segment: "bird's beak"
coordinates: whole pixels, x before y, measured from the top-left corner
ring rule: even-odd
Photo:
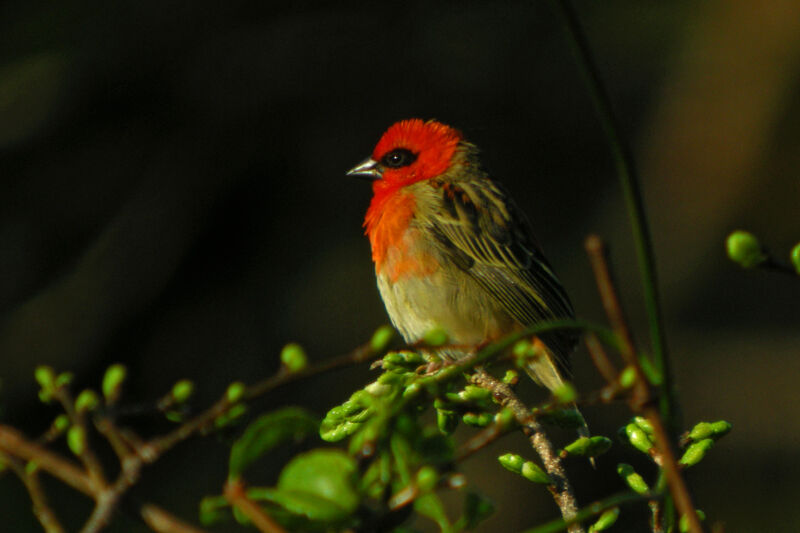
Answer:
[[[367,180],[376,180],[382,178],[382,171],[379,167],[378,162],[377,162],[371,158],[367,158],[356,166],[347,172],[346,175],[349,176]]]

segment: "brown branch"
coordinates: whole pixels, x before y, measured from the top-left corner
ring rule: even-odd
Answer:
[[[470,378],[471,382],[492,392],[495,399],[502,405],[511,409],[516,419],[531,442],[532,446],[541,459],[545,470],[553,482],[548,487],[565,521],[570,521],[576,516],[578,508],[575,496],[567,477],[560,458],[552,444],[546,436],[542,427],[522,401],[517,396],[510,387],[487,372],[481,367],[476,367],[475,372]],[[570,533],[583,533],[584,529],[581,524],[576,522],[567,527]]]
[[[690,533],[702,533],[702,527],[700,523],[687,486],[682,476],[672,447],[672,443],[659,412],[653,401],[649,383],[637,357],[633,342],[615,287],[607,259],[607,252],[603,241],[597,235],[590,235],[586,240],[585,245],[595,276],[602,303],[609,320],[621,343],[620,353],[625,363],[633,368],[636,376],[629,402],[632,411],[642,414],[650,423],[653,429],[654,442],[658,456],[658,463],[664,474],[676,507],[681,515],[686,516]]]
[[[15,429],[4,425],[0,425],[0,450],[13,457],[19,458],[25,461],[35,461],[38,467],[79,491],[89,496],[93,496],[93,486],[88,476],[82,470],[66,459],[27,439]]]
[[[268,378],[246,388],[243,396],[245,400],[254,399],[282,386],[316,375],[328,372],[332,370],[360,363],[370,359],[377,355],[368,343],[347,354],[336,357],[318,365],[308,367],[302,371],[291,373],[282,367],[276,374]],[[223,397],[208,409],[189,420],[168,434],[150,441],[142,445],[137,451],[142,456],[149,462],[153,462],[165,452],[180,442],[213,426],[215,420],[226,413],[236,404]]]
[[[47,533],[64,533],[64,529],[58,520],[54,512],[49,505],[45,494],[39,482],[37,469],[28,472],[23,464],[17,459],[1,451],[0,452],[0,463],[4,464],[15,473],[25,486],[31,498],[34,515]]]
[[[156,533],[205,533],[205,531],[187,523],[181,520],[159,507],[153,504],[144,504],[140,510],[143,521]]]
[[[242,482],[238,480],[233,480],[226,483],[224,489],[224,495],[230,504],[240,510],[253,524],[257,529],[263,533],[286,533],[284,529],[268,515],[264,511],[259,505],[249,499]]]

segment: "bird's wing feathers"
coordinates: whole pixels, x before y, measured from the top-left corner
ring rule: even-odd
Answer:
[[[530,325],[545,320],[573,317],[573,310],[567,295],[537,245],[526,220],[499,184],[488,179],[477,185],[463,181],[439,183],[436,187],[440,196],[442,209],[427,222],[438,237],[445,251],[457,265],[472,276],[483,288],[491,293],[511,316],[522,325]],[[542,336],[542,340],[554,351],[563,369],[567,370],[567,358],[574,346],[574,336],[568,332],[555,332]]]

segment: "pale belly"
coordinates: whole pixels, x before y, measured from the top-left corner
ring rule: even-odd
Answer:
[[[446,276],[441,268],[424,276],[410,275],[393,280],[386,274],[377,274],[378,286],[390,318],[407,343],[412,344],[420,340],[432,329],[443,329],[448,335],[448,344],[458,346],[460,352],[467,353],[480,346],[512,331],[518,325],[469,275],[453,266]]]

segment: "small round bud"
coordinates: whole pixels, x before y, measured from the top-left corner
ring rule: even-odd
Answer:
[[[634,423],[629,423],[625,428],[625,433],[631,445],[640,451],[649,455],[653,445],[650,439],[647,435],[644,430]]]
[[[394,329],[387,325],[383,325],[375,331],[370,341],[370,347],[373,352],[378,353],[383,352],[391,342],[394,337],[395,333]]]
[[[596,457],[608,451],[612,444],[611,440],[603,436],[595,436],[591,437],[581,437],[563,448],[570,455],[577,456]]]
[[[53,422],[52,426],[56,433],[60,434],[67,430],[70,425],[69,417],[65,414],[61,414],[56,417]]]
[[[797,243],[792,249],[790,253],[790,260],[797,274],[800,275],[800,243]]]
[[[552,480],[543,469],[531,461],[526,461],[522,466],[520,474],[525,478],[535,483],[546,484],[551,484]]]
[[[280,355],[281,361],[288,371],[292,373],[298,372],[304,370],[308,365],[307,355],[301,346],[295,343],[290,343],[283,348]]]
[[[44,389],[53,389],[55,385],[55,373],[52,367],[44,365],[40,365],[35,368],[34,375],[35,379],[40,386]]]
[[[434,328],[426,333],[423,338],[424,343],[429,346],[436,347],[445,345],[448,341],[449,336],[445,330],[441,328]]]
[[[509,428],[515,424],[516,420],[515,416],[512,410],[508,408],[504,408],[495,415],[494,420],[501,430],[504,430]]]
[[[686,467],[692,466],[700,462],[704,458],[706,454],[714,445],[714,439],[709,438],[690,444],[679,461],[680,464]]]
[[[237,382],[239,381],[230,384],[226,391],[226,398],[228,402],[233,403],[240,401],[243,397],[246,391],[246,386],[241,382]]]
[[[525,460],[519,454],[506,453],[506,454],[499,456],[498,460],[501,465],[508,470],[515,473],[520,473]]]
[[[503,378],[503,382],[508,385],[515,386],[519,381],[519,374],[516,370],[512,369],[508,369],[505,374]]]
[[[120,394],[122,384],[125,380],[127,371],[125,366],[121,364],[113,364],[107,369],[102,381],[102,389],[103,395],[107,404],[113,404],[118,398]]]
[[[603,512],[598,519],[589,529],[589,533],[594,533],[607,530],[609,528],[617,521],[620,511],[619,507],[614,507]]]
[[[82,427],[78,426],[71,426],[67,432],[66,438],[68,446],[72,453],[79,456],[83,454],[86,448],[86,434]]]
[[[184,379],[174,383],[171,393],[173,400],[178,403],[184,403],[190,398],[194,391],[194,385],[192,381]]]
[[[682,515],[679,521],[679,529],[681,533],[689,533],[689,523],[688,519],[686,515]],[[705,520],[706,517],[704,512],[698,509],[695,509],[698,518],[701,522]]]
[[[432,467],[428,466],[423,466],[417,473],[416,480],[418,488],[423,492],[428,492],[435,488],[438,482],[439,476],[438,472]]]
[[[626,366],[621,372],[619,376],[619,383],[623,388],[627,389],[632,387],[636,380],[636,372],[634,366]]]
[[[733,261],[745,268],[754,268],[768,259],[762,248],[757,238],[752,234],[746,231],[738,230],[729,235],[726,243],[728,256]]]
[[[80,393],[75,401],[75,410],[80,413],[92,411],[97,408],[100,402],[98,395],[93,391],[87,388]]]
[[[650,490],[647,484],[639,473],[638,474],[630,464],[620,463],[617,467],[617,472],[631,489],[638,494],[647,494]]]

